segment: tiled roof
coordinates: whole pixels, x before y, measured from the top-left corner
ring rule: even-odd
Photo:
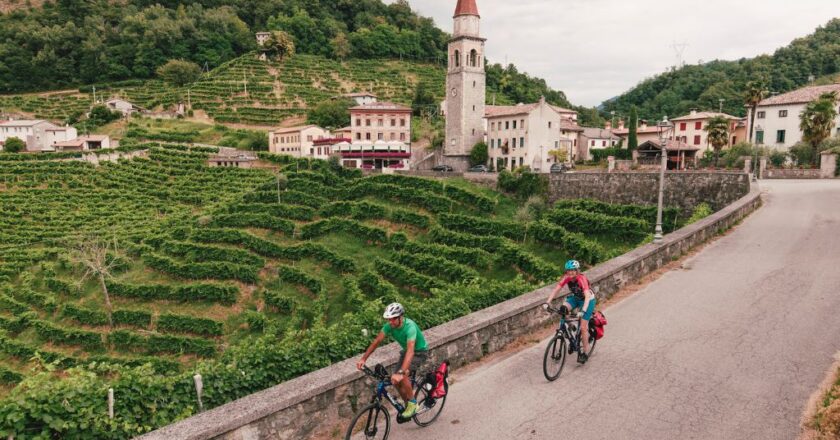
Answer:
[[[520,104],[512,106],[497,106],[489,105],[485,107],[485,117],[489,118],[492,117],[509,116],[529,113],[539,106],[539,103],[534,103],[532,104]]]
[[[456,17],[460,15],[479,15],[478,9],[475,0],[458,0],[458,1],[454,15]]]
[[[314,125],[313,125],[309,125],[295,126],[291,127],[279,128],[278,129],[273,131],[272,133],[284,133],[301,131],[309,128],[316,127],[318,126]]]
[[[353,107],[349,110],[391,110],[410,111],[412,108],[405,106],[389,102],[382,101],[359,106]]]
[[[355,93],[348,93],[343,95],[343,96],[348,97],[378,97],[375,94],[367,92],[359,92]]]
[[[593,139],[620,139],[620,137],[614,134],[612,130],[594,127],[582,127],[583,135],[588,138]]]
[[[12,120],[10,121],[4,121],[0,122],[0,125],[7,126],[13,126],[17,127],[32,126],[47,122],[48,121],[42,120]]]
[[[570,131],[583,132],[584,128],[578,125],[573,121],[563,118],[560,122],[560,130]]]
[[[671,119],[671,121],[683,121],[687,120],[710,119],[718,116],[722,116],[726,118],[732,120],[736,120],[740,118],[728,114],[715,112],[696,112],[696,113],[683,116]]]
[[[702,148],[694,145],[690,145],[684,142],[670,139],[666,143],[667,147],[666,148],[670,151],[698,151]],[[639,145],[638,149],[641,150],[652,147],[658,150],[662,149],[659,140],[649,140],[640,145]]]
[[[637,128],[637,133],[658,133],[659,129],[657,126],[653,125],[654,126],[640,127]],[[613,134],[620,136],[624,136],[629,134],[629,128],[625,128],[621,129],[616,129],[612,130]]]
[[[578,113],[574,110],[568,109],[562,107],[551,105],[549,106],[559,113]]]
[[[762,100],[759,104],[759,106],[781,105],[790,104],[809,103],[819,98],[823,93],[836,92],[840,95],[840,84],[835,84],[831,85],[806,87]]]

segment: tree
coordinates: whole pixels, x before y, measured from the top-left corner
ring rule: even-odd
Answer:
[[[342,32],[336,35],[330,42],[333,54],[337,59],[342,60],[346,59],[350,55],[351,51],[350,43],[345,33]]]
[[[113,327],[112,306],[106,280],[112,278],[112,274],[115,268],[120,264],[120,260],[116,258],[117,252],[117,248],[116,239],[110,243],[96,236],[89,236],[81,239],[75,246],[71,254],[71,260],[80,265],[86,270],[80,280],[80,284],[90,278],[96,279],[103,294],[106,312],[110,329]]]
[[[766,92],[762,84],[756,81],[751,81],[747,83],[747,89],[744,96],[744,103],[751,108],[750,119],[750,128],[748,141],[752,143],[755,118],[758,104],[764,99]]]
[[[719,154],[721,149],[728,144],[730,119],[722,116],[717,116],[710,119],[707,125],[704,129],[707,133],[708,142],[713,146],[715,156],[714,161],[714,166],[717,167],[718,165]]]
[[[341,128],[350,124],[350,117],[349,108],[354,105],[354,101],[343,98],[341,99],[330,99],[322,102],[309,112],[307,116],[307,123],[317,125],[329,129]]]
[[[176,87],[183,87],[196,81],[201,76],[201,68],[196,64],[190,61],[171,59],[165,64],[157,69],[157,75],[164,81]]]
[[[838,97],[836,92],[823,93],[817,100],[808,104],[800,115],[800,129],[803,133],[803,141],[812,146],[816,165],[819,161],[819,146],[825,139],[829,138],[834,125],[834,121],[837,116],[837,112],[836,105]]]
[[[99,126],[104,125],[120,118],[122,113],[116,111],[112,111],[104,105],[95,105],[91,110],[88,116],[88,120],[90,125]]]
[[[16,137],[11,137],[6,140],[4,147],[4,151],[8,153],[18,153],[26,149],[26,145],[24,141]]]
[[[272,31],[264,44],[264,48],[270,53],[277,57],[281,61],[286,58],[294,55],[296,49],[294,41],[289,34],[283,31]]]
[[[487,144],[482,141],[475,144],[472,149],[470,153],[469,159],[472,166],[479,165],[486,165],[489,159],[489,156]]]
[[[555,159],[555,163],[565,163],[568,159],[568,152],[564,149],[557,149],[548,151],[548,155]]]
[[[636,105],[632,105],[631,110],[629,123],[628,130],[628,150],[632,151],[636,149],[638,146],[637,128],[638,122],[638,115]]]
[[[436,104],[434,95],[429,89],[425,81],[420,81],[416,87],[412,105],[414,116],[419,116],[426,115],[433,112],[437,104]]]

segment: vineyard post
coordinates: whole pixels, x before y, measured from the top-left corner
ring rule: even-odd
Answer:
[[[202,378],[201,374],[196,374],[193,376],[197,395],[198,403],[200,412],[203,411],[203,404],[202,399],[203,385]]]
[[[113,388],[109,388],[108,391],[108,413],[109,419],[113,420],[114,418],[114,392]]]

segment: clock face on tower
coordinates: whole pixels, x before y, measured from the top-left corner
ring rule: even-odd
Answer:
[[[454,97],[458,96],[457,95],[457,90],[456,88],[452,88],[451,91],[451,95]]]

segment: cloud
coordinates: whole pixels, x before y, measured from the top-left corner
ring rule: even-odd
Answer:
[[[545,79],[553,88],[562,90],[573,103],[592,106],[626,91],[644,79],[661,72],[678,62],[673,43],[687,43],[683,56],[685,63],[694,64],[701,60],[750,58],[763,53],[771,53],[796,38],[805,36],[840,14],[840,2],[833,0],[710,0],[702,1],[662,0],[476,0],[482,17],[482,34],[487,40],[487,55],[491,62],[513,63],[522,71]],[[422,15],[432,17],[440,28],[451,32],[456,0],[409,0],[413,8]]]

